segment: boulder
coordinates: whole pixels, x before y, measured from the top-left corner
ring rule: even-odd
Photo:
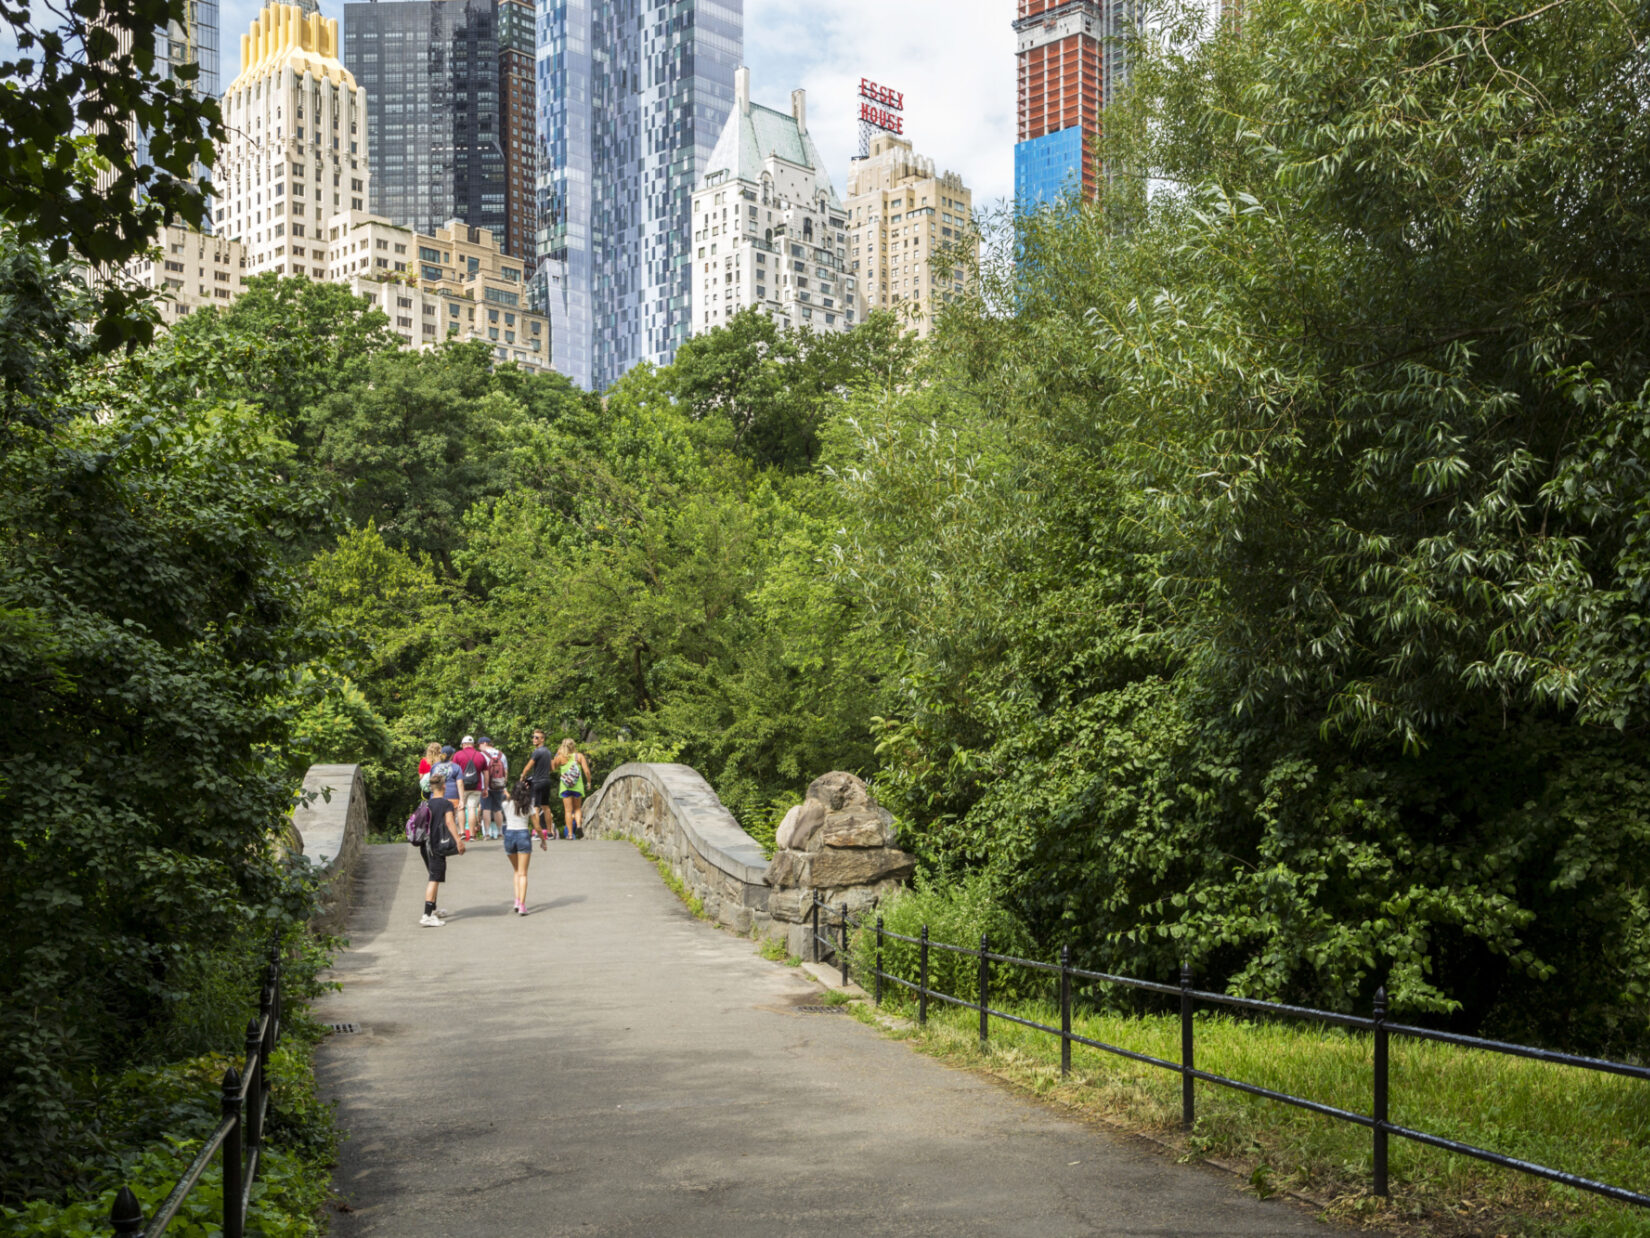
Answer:
[[[818,801],[808,800],[789,812],[776,835],[776,846],[781,849],[807,850],[824,821],[826,813],[826,807]]]
[[[794,828],[794,823],[801,812],[802,805],[798,804],[789,809],[776,829],[775,842],[777,849],[788,849],[792,846],[790,841]]]
[[[811,868],[811,884],[817,888],[838,889],[909,877],[915,870],[915,857],[891,847],[870,849],[826,849],[813,857]]]
[[[888,828],[892,816],[874,805],[870,808],[850,809],[826,814],[821,833],[823,845],[829,848],[876,848],[885,846],[890,842]]]
[[[866,808],[874,805],[866,784],[854,775],[843,771],[834,771],[818,777],[810,784],[806,796],[808,800],[821,802],[830,813],[852,808]]]

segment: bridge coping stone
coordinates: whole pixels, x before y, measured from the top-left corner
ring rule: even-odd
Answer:
[[[743,830],[698,771],[687,765],[631,762],[611,770],[596,794],[590,797],[585,810],[588,823],[598,824],[602,800],[618,780],[637,777],[649,783],[659,794],[695,852],[708,863],[741,883],[766,891],[764,876],[768,861],[760,845]]]
[[[323,932],[342,932],[349,911],[354,874],[362,855],[368,830],[368,813],[361,766],[354,764],[311,765],[303,781],[304,800],[293,810],[291,822],[295,845],[291,848],[307,857],[321,872],[320,907],[314,923]]]

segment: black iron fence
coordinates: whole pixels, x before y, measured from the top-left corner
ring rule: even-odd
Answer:
[[[244,1238],[246,1217],[259,1168],[270,1090],[267,1065],[280,1037],[282,1013],[281,970],[278,947],[272,947],[261,993],[259,1017],[249,1021],[246,1032],[244,1068],[238,1071],[233,1065],[226,1069],[221,1084],[222,1119],[152,1218],[145,1218],[139,1201],[129,1187],[122,1187],[111,1209],[110,1220],[115,1235],[141,1235],[146,1238],[162,1236],[217,1154],[222,1151],[223,1238]]]
[[[1191,967],[1182,965],[1178,984],[1159,983],[1071,967],[1069,947],[1063,947],[1058,965],[994,953],[983,933],[978,948],[932,941],[925,924],[917,938],[890,932],[879,914],[874,920],[873,1000],[880,1006],[885,981],[915,994],[919,1024],[927,1024],[929,1000],[978,1011],[980,1047],[987,1046],[990,1020],[994,1018],[1061,1038],[1061,1076],[1069,1075],[1073,1043],[1179,1074],[1182,1081],[1182,1125],[1189,1130],[1195,1122],[1196,1084],[1200,1080],[1367,1128],[1371,1132],[1373,1192],[1388,1196],[1388,1149],[1391,1136],[1483,1161],[1629,1204],[1650,1207],[1650,1196],[1394,1123],[1388,1118],[1391,1095],[1389,1048],[1392,1037],[1406,1037],[1650,1081],[1650,1068],[1392,1022],[1388,1017],[1385,989],[1377,990],[1369,1018],[1194,989]],[[1361,1113],[1197,1069],[1194,1013],[1199,1004],[1224,1006],[1273,1017],[1300,1019],[1368,1032],[1373,1044],[1371,1112]],[[1079,982],[1098,982],[1178,999],[1181,1047],[1178,1063],[1079,1035],[1072,1030],[1072,988]],[[1058,977],[1059,1028],[990,1007],[993,966],[1019,966]],[[849,931],[866,925],[851,918],[846,903],[833,910],[816,893],[810,910],[811,956],[818,963],[822,952],[836,955],[844,985],[849,981]],[[934,990],[929,983],[930,952],[935,950],[978,959],[978,1002]],[[915,983],[883,969],[885,942],[892,940],[918,947],[918,977]]]

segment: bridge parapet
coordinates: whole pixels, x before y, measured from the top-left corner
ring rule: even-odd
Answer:
[[[677,764],[629,763],[612,771],[584,808],[586,832],[602,835],[631,837],[645,841],[659,858],[667,862],[702,903],[708,916],[739,932],[767,932],[772,922],[767,908],[770,890],[764,876],[768,862],[760,845],[744,831],[702,777],[690,767]]]
[[[586,831],[641,839],[672,868],[712,918],[737,931],[786,938],[792,954],[808,954],[807,914],[816,892],[833,906],[863,912],[909,877],[916,861],[895,846],[891,817],[876,804],[862,780],[839,771],[814,780],[803,803],[790,811],[778,832],[778,851],[771,863],[698,773],[685,765],[631,763],[614,770],[585,806]]]
[[[314,922],[319,931],[342,933],[349,912],[355,870],[361,856],[368,830],[368,810],[361,767],[355,764],[311,765],[303,783],[304,801],[292,812],[289,848],[307,857],[321,872],[320,907]]]

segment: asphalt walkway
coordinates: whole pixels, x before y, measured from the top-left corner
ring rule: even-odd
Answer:
[[[821,993],[800,971],[760,958],[752,943],[692,919],[628,842],[585,840],[534,851],[529,917],[512,913],[508,865],[497,842],[478,844],[450,862],[445,928],[419,928],[424,873],[416,851],[402,844],[369,847],[349,937],[321,1017],[361,1028],[329,1037],[320,1054],[321,1079],[347,1133],[335,1182],[344,1204],[331,1225],[336,1236],[538,1238],[574,1234],[724,1238],[839,1235],[1322,1235],[1330,1231],[1294,1202],[1246,1197],[1228,1175],[1180,1164],[1140,1143],[1096,1129],[972,1074],[934,1062],[846,1016],[799,1013]]]

